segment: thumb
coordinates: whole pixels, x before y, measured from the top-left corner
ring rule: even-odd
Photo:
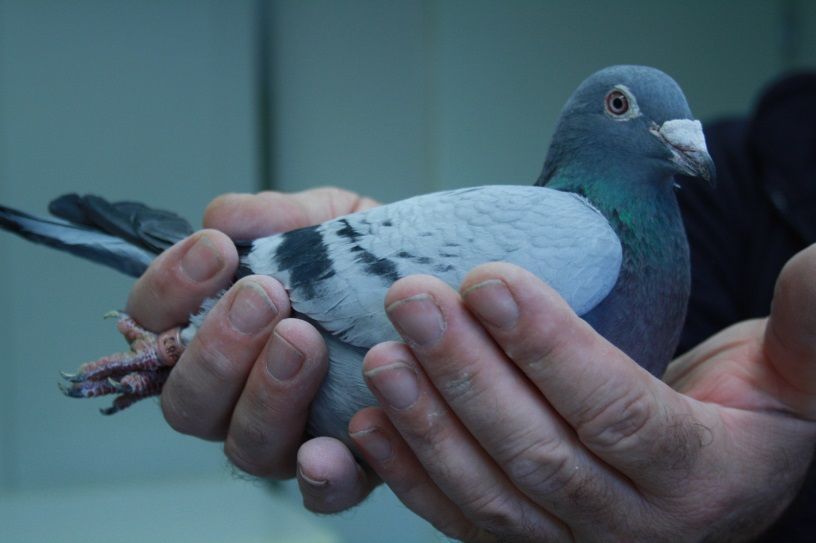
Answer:
[[[816,419],[816,243],[800,252],[788,261],[777,280],[769,319],[764,338],[764,348],[770,368],[781,382],[784,393],[777,395],[796,413],[807,418]]]

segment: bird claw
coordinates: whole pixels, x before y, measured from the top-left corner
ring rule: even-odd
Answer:
[[[130,344],[132,350],[103,357],[97,360],[81,365],[76,373],[60,372],[61,377],[69,384],[59,383],[60,390],[67,396],[77,398],[89,398],[113,394],[119,394],[111,406],[100,410],[104,414],[109,415],[125,409],[139,400],[159,394],[172,368],[181,356],[184,348],[180,336],[180,329],[176,328],[157,335],[142,328],[126,314],[119,312],[106,313],[106,318],[116,317],[118,329]]]
[[[107,380],[108,385],[117,393],[128,393],[131,391],[124,385],[123,385],[121,381],[117,381],[109,377]]]
[[[60,376],[65,380],[71,382],[78,382],[82,380],[77,373],[69,373],[64,371],[60,371]],[[63,386],[60,382],[60,387],[63,388],[64,384]]]
[[[107,381],[82,381],[80,382],[73,382],[69,385],[58,383],[60,389],[64,395],[75,398],[90,398],[110,394],[116,391]]]

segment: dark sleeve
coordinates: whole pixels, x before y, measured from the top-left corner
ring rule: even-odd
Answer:
[[[706,127],[707,144],[717,169],[717,181],[714,189],[697,179],[682,179],[678,197],[689,241],[692,283],[687,317],[678,348],[678,354],[683,353],[723,328],[742,319],[743,309],[740,295],[742,279],[746,274],[744,268],[745,223],[751,211],[746,198],[747,168],[743,146],[746,123],[742,121],[722,121]]]
[[[775,281],[784,263],[794,254],[816,240],[816,190],[810,168],[806,167],[791,171],[790,165],[796,162],[779,152],[779,148],[795,150],[809,161],[813,156],[814,138],[806,145],[800,145],[793,127],[798,126],[800,130],[813,131],[809,116],[796,114],[787,116],[780,131],[771,126],[758,127],[746,121],[725,121],[711,124],[706,130],[707,145],[718,169],[716,190],[708,190],[696,180],[686,179],[678,196],[689,240],[692,271],[692,287],[687,317],[677,354],[681,354],[726,327],[739,321],[768,314]],[[816,463],[811,462],[807,476],[795,499],[782,515],[757,541],[794,543],[816,541]],[[786,160],[788,177],[776,175],[770,165],[781,157]]]

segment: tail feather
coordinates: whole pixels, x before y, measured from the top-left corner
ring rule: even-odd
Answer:
[[[31,241],[49,246],[113,268],[128,275],[136,277],[140,276],[158,254],[177,241],[181,240],[192,231],[188,223],[176,215],[165,211],[155,210],[141,204],[129,202],[110,203],[98,197],[67,195],[52,202],[52,213],[68,220],[38,217],[0,205],[0,227]]]
[[[152,208],[138,202],[110,202],[98,196],[92,195],[80,196],[76,194],[66,194],[52,201],[49,206],[49,211],[54,215],[74,223],[90,227],[129,241],[152,251],[161,252],[192,233],[192,228],[186,220],[171,212]]]

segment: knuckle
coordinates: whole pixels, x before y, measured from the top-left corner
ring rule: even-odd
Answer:
[[[438,448],[437,444],[441,437],[442,431],[440,431],[438,425],[430,421],[426,415],[421,421],[410,423],[404,431],[405,436],[410,442],[415,443],[429,451],[436,451]]]
[[[578,464],[562,441],[557,439],[536,440],[525,447],[517,449],[504,463],[507,467],[511,478],[521,487],[539,496],[549,496],[556,492],[562,491],[573,483],[578,472]]]
[[[425,450],[431,451],[432,456],[442,452],[441,450],[450,439],[453,425],[449,415],[440,409],[431,409],[410,417],[410,420],[406,420],[403,425],[404,429],[409,435],[405,435],[416,447],[421,447]]]
[[[667,470],[679,473],[681,477],[688,472],[695,463],[701,449],[713,440],[712,430],[695,417],[688,409],[678,404],[662,405],[648,389],[634,388],[618,394],[599,394],[613,399],[599,402],[585,409],[577,418],[575,429],[581,441],[590,448],[620,455],[634,450],[652,466],[659,465]]]
[[[355,203],[351,206],[351,212],[356,212],[379,206],[379,203],[377,201],[371,198],[359,196]]]
[[[326,185],[317,189],[317,190],[321,191],[328,199],[335,201],[348,197],[351,193],[337,186],[333,185]]]
[[[463,368],[458,366],[450,369],[443,374],[437,375],[433,380],[442,395],[450,405],[454,406],[478,402],[482,399],[486,392],[483,387],[479,386],[481,380],[480,376],[482,371],[479,365],[471,364]]]
[[[645,438],[644,431],[648,430],[649,424],[656,416],[656,404],[653,397],[647,391],[637,388],[633,390],[625,390],[620,393],[616,390],[606,391],[597,391],[592,396],[606,399],[606,401],[591,401],[592,397],[585,403],[586,408],[576,416],[575,428],[581,440],[592,448],[604,450],[624,449],[636,445]]]
[[[231,237],[236,237],[242,231],[240,225],[242,218],[245,222],[251,216],[254,201],[257,197],[253,195],[240,193],[229,193],[217,197],[210,202],[204,210],[203,219],[203,224],[205,228],[218,230]]]
[[[362,197],[353,192],[334,186],[326,186],[321,189],[326,198],[327,202],[328,210],[331,216],[336,216],[352,212],[359,211],[361,203]]]
[[[556,436],[549,438],[531,438],[528,434],[529,445],[519,448],[502,462],[513,482],[537,503],[569,503],[571,508],[593,515],[605,510],[613,497],[607,481],[593,466],[591,462],[587,462],[584,454],[574,450],[570,442]]]
[[[327,186],[318,187],[316,190],[326,197],[329,202],[334,203],[340,203],[349,200],[355,196],[352,192],[346,190],[334,185],[325,185]]]
[[[237,365],[224,353],[219,340],[208,336],[208,334],[199,332],[195,338],[197,345],[196,354],[198,359],[197,364],[210,382],[217,384],[230,383],[235,379]]]

